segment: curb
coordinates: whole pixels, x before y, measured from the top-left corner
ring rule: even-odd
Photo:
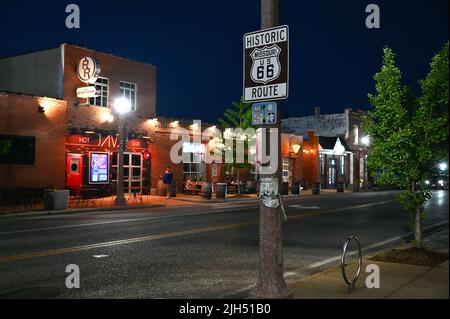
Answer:
[[[74,208],[76,209],[57,210],[51,211],[45,211],[29,212],[0,215],[0,219],[4,219],[22,217],[46,216],[63,215],[75,214],[84,213],[90,213],[94,212],[99,213],[104,213],[113,211],[132,210],[136,210],[140,209],[151,208],[166,207],[166,204],[150,204],[152,205],[134,206],[127,206],[97,207],[80,209]]]

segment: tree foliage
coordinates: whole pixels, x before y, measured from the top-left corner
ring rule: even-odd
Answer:
[[[405,209],[413,213],[415,229],[415,240],[419,245],[421,241],[421,227],[420,223],[423,216],[423,207],[431,194],[424,181],[428,176],[436,162],[444,157],[448,157],[448,149],[442,148],[448,141],[448,42],[441,51],[433,58],[430,71],[426,78],[420,82],[422,93],[420,97],[414,96],[411,88],[401,84],[401,72],[395,64],[395,53],[385,46],[384,51],[382,69],[374,75],[376,94],[369,94],[368,97],[373,109],[366,114],[363,119],[364,130],[370,135],[372,147],[369,151],[367,165],[375,179],[376,183],[380,185],[395,185],[405,190],[400,194],[399,199]]]
[[[222,126],[224,128],[240,128],[244,130],[252,127],[252,109],[250,103],[245,103],[242,97],[239,102],[240,103],[232,102],[233,108],[229,108],[225,110],[224,115],[225,119],[218,119],[218,121]]]
[[[243,131],[249,128],[253,128],[252,121],[252,108],[250,103],[244,102],[242,96],[239,102],[232,102],[233,108],[229,108],[225,110],[223,119],[217,119],[223,129],[235,129],[239,128]],[[233,163],[225,164],[238,169],[244,168],[248,168],[251,166],[248,162],[248,156],[247,151],[244,155],[244,163],[238,163],[236,160],[236,152],[233,152]],[[249,143],[249,139],[254,137],[246,136],[244,133],[244,136],[234,137],[234,139],[244,137],[244,146],[247,150]]]

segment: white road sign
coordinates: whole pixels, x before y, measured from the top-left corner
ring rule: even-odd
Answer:
[[[289,50],[288,44],[289,40],[289,30],[287,25],[245,34],[243,46],[244,48],[244,60],[243,93],[245,102],[266,101],[284,99],[288,97]]]

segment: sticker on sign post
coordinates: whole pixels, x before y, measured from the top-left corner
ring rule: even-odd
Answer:
[[[243,57],[244,61],[243,94],[245,102],[266,101],[284,99],[288,97],[289,50],[288,44],[289,40],[289,30],[287,25],[283,25],[275,28],[258,31],[245,34],[243,43],[244,51]]]

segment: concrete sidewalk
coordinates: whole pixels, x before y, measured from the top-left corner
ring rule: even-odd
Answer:
[[[364,260],[360,278],[357,283],[356,290],[351,293],[348,292],[347,286],[343,280],[340,267],[333,268],[300,280],[291,284],[290,288],[294,295],[294,299],[449,299],[449,280],[448,275],[449,269],[449,265],[448,261],[434,268],[430,267],[419,266]],[[368,273],[365,273],[366,266],[370,264],[375,264],[379,266],[380,272],[380,288],[376,288],[368,289],[365,285],[365,280]],[[353,263],[346,267],[349,277],[353,275],[357,265]]]

